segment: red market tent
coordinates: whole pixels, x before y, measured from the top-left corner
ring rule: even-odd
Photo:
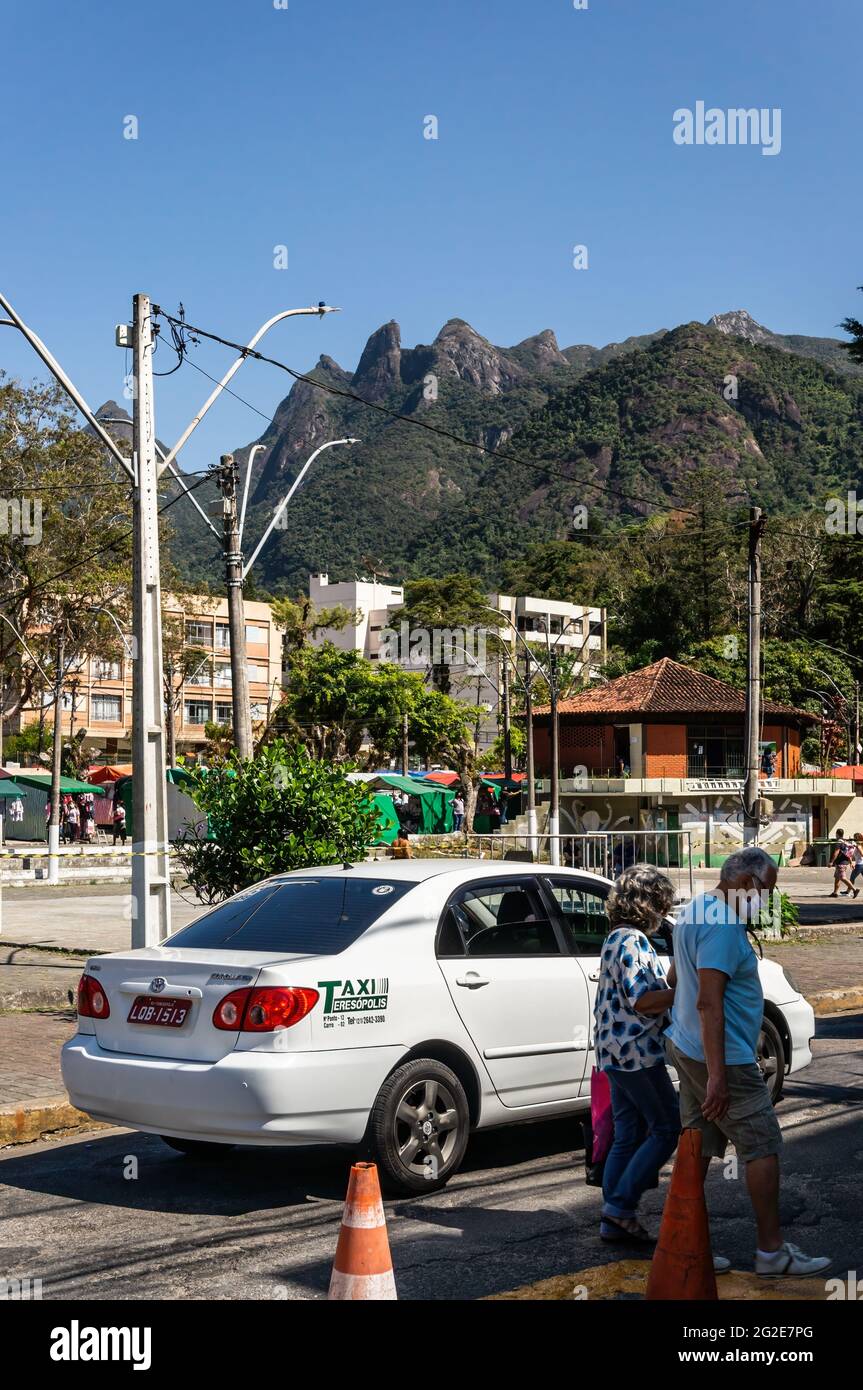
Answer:
[[[122,765],[104,765],[90,768],[87,775],[90,782],[101,785],[109,785],[132,773],[132,763]]]

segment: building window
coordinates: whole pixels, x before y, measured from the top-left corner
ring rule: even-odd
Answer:
[[[91,698],[91,715],[93,722],[107,722],[116,723],[121,721],[121,699],[120,695],[94,694]]]
[[[213,640],[213,623],[196,620],[186,620],[185,626],[186,642],[191,645],[211,647]]]
[[[193,725],[202,725],[212,720],[212,703],[208,701],[188,700],[185,704],[185,723]]]
[[[109,680],[119,680],[121,676],[121,661],[102,658],[95,658],[91,664],[93,678],[100,681]]]
[[[257,663],[248,663],[247,669],[249,681],[266,684],[268,679],[268,666]]]
[[[230,650],[230,629],[228,624],[216,622],[215,627],[215,646],[217,650],[224,651]]]
[[[743,729],[739,726],[687,726],[687,776],[692,777],[742,777],[745,768]]]
[[[232,723],[233,715],[232,703],[216,702],[216,722],[222,725],[229,725]]]
[[[215,665],[214,680],[214,685],[219,688],[230,687],[232,683],[231,665],[224,663],[220,663]]]
[[[268,631],[265,627],[255,624],[246,623],[245,629],[246,643],[268,645]]]

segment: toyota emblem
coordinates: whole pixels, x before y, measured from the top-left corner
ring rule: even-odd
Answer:
[[[164,990],[167,984],[167,980],[163,977],[155,977],[151,982],[150,988],[153,993],[159,993]]]

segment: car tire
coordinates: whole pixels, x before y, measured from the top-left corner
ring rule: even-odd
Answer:
[[[371,1156],[378,1165],[384,1185],[389,1191],[405,1194],[429,1193],[441,1189],[459,1168],[467,1146],[470,1127],[470,1111],[465,1091],[457,1075],[446,1065],[433,1059],[420,1058],[403,1064],[387,1078],[379,1092],[371,1112],[367,1134]]]
[[[160,1137],[167,1146],[189,1157],[205,1161],[216,1161],[228,1155],[235,1146],[229,1143],[219,1143],[191,1140],[160,1135]]]
[[[757,1047],[757,1062],[767,1084],[772,1103],[776,1105],[781,1098],[784,1086],[785,1074],[785,1052],[781,1036],[775,1024],[766,1015],[763,1019]]]

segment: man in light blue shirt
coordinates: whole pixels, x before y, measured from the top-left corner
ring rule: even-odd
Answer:
[[[681,911],[673,936],[677,981],[671,1024],[666,1034],[669,1058],[679,1075],[682,1127],[700,1130],[705,1176],[711,1157],[723,1157],[730,1141],[746,1169],[747,1187],[756,1218],[758,1238],[755,1260],[756,1273],[774,1277],[818,1274],[832,1263],[829,1258],[808,1256],[782,1237],[779,1219],[779,1154],[783,1141],[767,1087],[756,1060],[764,1004],[756,955],[747,935],[747,924],[760,916],[777,881],[776,865],[763,850],[753,846],[730,855],[722,867],[719,884],[712,892],[699,895]]]

